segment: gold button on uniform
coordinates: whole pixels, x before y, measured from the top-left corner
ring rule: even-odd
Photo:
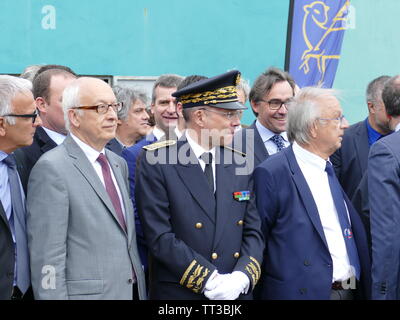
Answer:
[[[235,257],[233,258],[239,258],[240,254],[237,252],[235,252],[233,256]]]
[[[236,223],[240,226],[243,225],[243,220],[240,220]]]
[[[197,229],[201,229],[202,227],[202,223],[198,222],[198,224],[197,222],[195,226]]]
[[[216,260],[218,257],[217,253],[214,252],[211,257],[212,257],[213,260]]]

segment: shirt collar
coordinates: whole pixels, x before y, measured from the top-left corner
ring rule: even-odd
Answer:
[[[80,147],[91,163],[95,163],[97,160],[100,154],[101,153],[105,154],[105,149],[103,148],[100,152],[94,149],[90,146],[71,133],[70,134],[73,139],[78,145]]]
[[[64,135],[49,129],[42,126],[43,129],[52,140],[58,145],[59,145],[65,140],[66,136]]]
[[[261,124],[257,118],[256,123],[256,127],[260,135],[262,140],[264,143],[271,139],[276,133],[273,132]],[[286,131],[281,133],[280,134],[285,141],[288,142],[287,133]]]
[[[382,137],[383,135],[378,132],[374,129],[373,129],[369,123],[368,119],[367,117],[365,121],[367,128],[368,138],[369,146],[370,146]]]
[[[158,141],[165,135],[165,132],[160,129],[156,126],[155,126],[152,132],[155,137]]]
[[[397,124],[395,128],[395,132],[399,131],[400,129],[400,123],[398,124]]]
[[[5,153],[4,151],[0,150],[0,162],[4,160],[9,154]]]
[[[295,141],[294,140],[293,147],[293,151],[297,159],[314,167],[319,170],[324,171],[325,171],[326,165],[326,160],[325,160],[317,155],[307,150],[302,147]]]
[[[189,144],[197,159],[200,159],[200,157],[203,153],[208,152],[210,152],[212,155],[214,160],[215,158],[215,152],[216,148],[214,146],[212,149],[208,150],[206,150],[195,141],[191,138],[190,134],[190,130],[188,131],[186,131],[186,137],[187,141]]]

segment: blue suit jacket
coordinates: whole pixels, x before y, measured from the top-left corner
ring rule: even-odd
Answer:
[[[400,299],[400,133],[399,131],[377,141],[371,148],[368,165],[368,185],[370,205],[370,215],[372,246],[372,279],[373,283],[372,292],[373,299]]]
[[[291,146],[270,157],[255,169],[254,175],[257,206],[262,221],[266,247],[264,254],[263,277],[260,290],[260,299],[330,299],[333,268],[332,261],[317,208],[311,192],[296,160]],[[370,262],[365,231],[359,216],[353,208],[349,200],[343,193],[349,212],[354,236],[358,251],[361,268],[361,284],[357,283],[361,298],[369,297],[370,287]]]
[[[252,159],[247,161],[253,161],[253,165],[252,168],[256,168],[260,163],[267,159],[269,155],[256,126],[255,120],[250,127],[242,129],[235,134],[232,144],[232,147],[235,149],[240,150],[247,155],[247,159],[251,159],[249,158],[252,157]]]
[[[139,141],[134,145],[123,150],[121,155],[126,161],[128,165],[129,175],[130,197],[133,204],[135,219],[135,223],[137,239],[137,243],[140,257],[146,271],[147,269],[147,248],[142,229],[139,217],[137,212],[135,198],[135,178],[136,164],[138,157],[143,150],[143,147],[157,141],[154,135],[151,133],[144,138]]]
[[[341,146],[330,158],[330,160],[334,166],[337,177],[348,197],[349,197],[351,200],[367,168],[369,148],[367,127],[364,120],[351,126],[347,129],[345,131]]]

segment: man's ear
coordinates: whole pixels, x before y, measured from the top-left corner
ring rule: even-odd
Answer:
[[[78,114],[79,113],[72,109],[68,109],[68,117],[70,124],[71,124],[75,127],[80,127],[80,124],[81,120]]]
[[[0,136],[3,136],[1,137],[5,136],[6,132],[6,121],[4,117],[0,117]]]
[[[47,113],[47,108],[46,110],[47,104],[44,98],[40,97],[39,97],[37,98],[36,98],[35,102],[36,106],[41,114],[46,113]]]
[[[374,114],[375,112],[374,104],[372,102],[368,101],[367,104],[368,109],[369,113]]]
[[[181,102],[178,102],[176,105],[176,111],[179,117],[183,117],[183,112],[182,114],[183,106]]]

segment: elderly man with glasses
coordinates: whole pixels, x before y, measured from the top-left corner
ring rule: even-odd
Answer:
[[[20,179],[17,171],[13,152],[18,148],[32,144],[35,129],[41,124],[31,91],[32,87],[31,83],[27,80],[1,74],[0,79],[0,299],[21,299],[30,295],[27,293],[30,286],[29,254],[27,245],[26,226],[25,198]]]
[[[287,134],[292,145],[261,163],[254,171],[254,176],[257,206],[262,221],[266,247],[264,254],[263,275],[260,284],[260,299],[301,300],[329,299],[335,300],[365,299],[370,297],[370,261],[366,235],[362,222],[340,185],[329,158],[341,145],[344,132],[348,125],[334,91],[330,89],[314,88],[305,88],[300,91],[289,105],[288,113]]]
[[[42,156],[33,169],[29,178],[27,203],[28,211],[28,242],[31,255],[32,281],[35,299],[145,299],[144,276],[137,250],[132,204],[129,197],[128,184],[128,170],[126,162],[121,158],[105,148],[108,141],[114,137],[117,125],[117,113],[123,105],[116,98],[110,86],[100,79],[83,77],[73,81],[64,91],[62,101],[66,125],[70,132],[62,144]]]

